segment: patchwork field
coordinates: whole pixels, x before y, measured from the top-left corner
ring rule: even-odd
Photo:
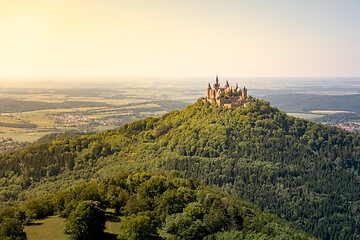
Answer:
[[[201,96],[201,92],[180,91],[176,88],[167,86],[158,86],[155,88],[136,88],[127,86],[122,88],[80,88],[54,89],[50,87],[40,86],[39,89],[25,88],[4,88],[0,90],[0,152],[4,151],[33,142],[45,135],[52,133],[71,131],[92,132],[99,132],[117,128],[124,124],[147,117],[160,116],[172,110],[181,110]]]

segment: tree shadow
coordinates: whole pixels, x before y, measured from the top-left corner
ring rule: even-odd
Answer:
[[[106,232],[104,232],[102,238],[104,240],[117,240],[117,235],[115,234],[110,233]]]
[[[31,222],[24,225],[29,226],[43,225],[43,223],[37,222]]]
[[[105,217],[106,217],[106,221],[114,222],[118,222],[120,221],[120,217],[114,213],[108,212],[106,212]]]

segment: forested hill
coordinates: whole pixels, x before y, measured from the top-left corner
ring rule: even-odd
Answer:
[[[124,240],[159,240],[163,239],[210,240],[249,240],[260,239],[315,240],[315,238],[304,232],[294,228],[293,225],[271,214],[262,212],[253,205],[240,199],[217,190],[204,186],[197,181],[182,179],[180,172],[172,171],[168,174],[139,172],[131,174],[123,173],[97,183],[93,181],[62,191],[25,201],[14,207],[0,208],[0,240],[26,240],[25,232],[30,233],[29,239],[50,239],[54,240],[69,239],[60,235],[63,230],[71,239],[78,240],[111,240],[115,239]],[[57,214],[66,219],[64,230],[55,225],[37,226],[37,230],[31,229],[40,223],[34,221]],[[23,231],[22,224],[30,225]],[[107,233],[104,233],[105,221],[107,226]]]
[[[110,131],[96,135],[64,139],[38,145],[2,155],[0,161],[1,200],[10,202],[23,199],[45,191],[65,188],[77,182],[110,176],[125,170],[132,171],[140,169],[149,170],[168,170],[175,169],[183,172],[185,176],[203,180],[206,184],[221,186],[224,190],[237,195],[256,204],[263,210],[267,210],[295,223],[299,227],[324,239],[360,239],[360,180],[359,175],[360,135],[343,131],[334,127],[325,126],[289,116],[270,106],[268,102],[258,100],[244,108],[230,108],[220,107],[199,101],[180,112],[175,111],[158,118],[148,118],[125,125],[118,130]]]

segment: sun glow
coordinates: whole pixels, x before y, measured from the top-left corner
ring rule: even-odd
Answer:
[[[316,4],[305,1],[301,4],[292,1],[279,5],[277,1],[195,1],[153,1],[75,0],[16,0],[0,2],[0,77],[85,77],[114,76],[205,76],[218,74],[228,76],[359,76],[360,50],[356,43],[360,40],[358,29],[360,21],[352,5],[360,5],[353,1],[348,1],[348,6],[334,0],[331,5],[319,0]]]

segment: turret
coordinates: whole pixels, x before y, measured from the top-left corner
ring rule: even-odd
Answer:
[[[242,98],[246,99],[247,97],[247,89],[244,87],[242,91]]]
[[[247,103],[249,102],[253,102],[253,100],[252,99],[248,99],[246,87],[240,88],[237,82],[235,86],[230,86],[229,82],[227,79],[224,87],[220,86],[218,76],[216,76],[216,78],[215,82],[212,88],[212,86],[209,82],[208,86],[207,91],[207,99],[204,98],[203,101],[205,102],[207,101],[211,103],[216,103],[220,106],[235,107],[243,106]],[[223,96],[220,98],[218,97]]]

